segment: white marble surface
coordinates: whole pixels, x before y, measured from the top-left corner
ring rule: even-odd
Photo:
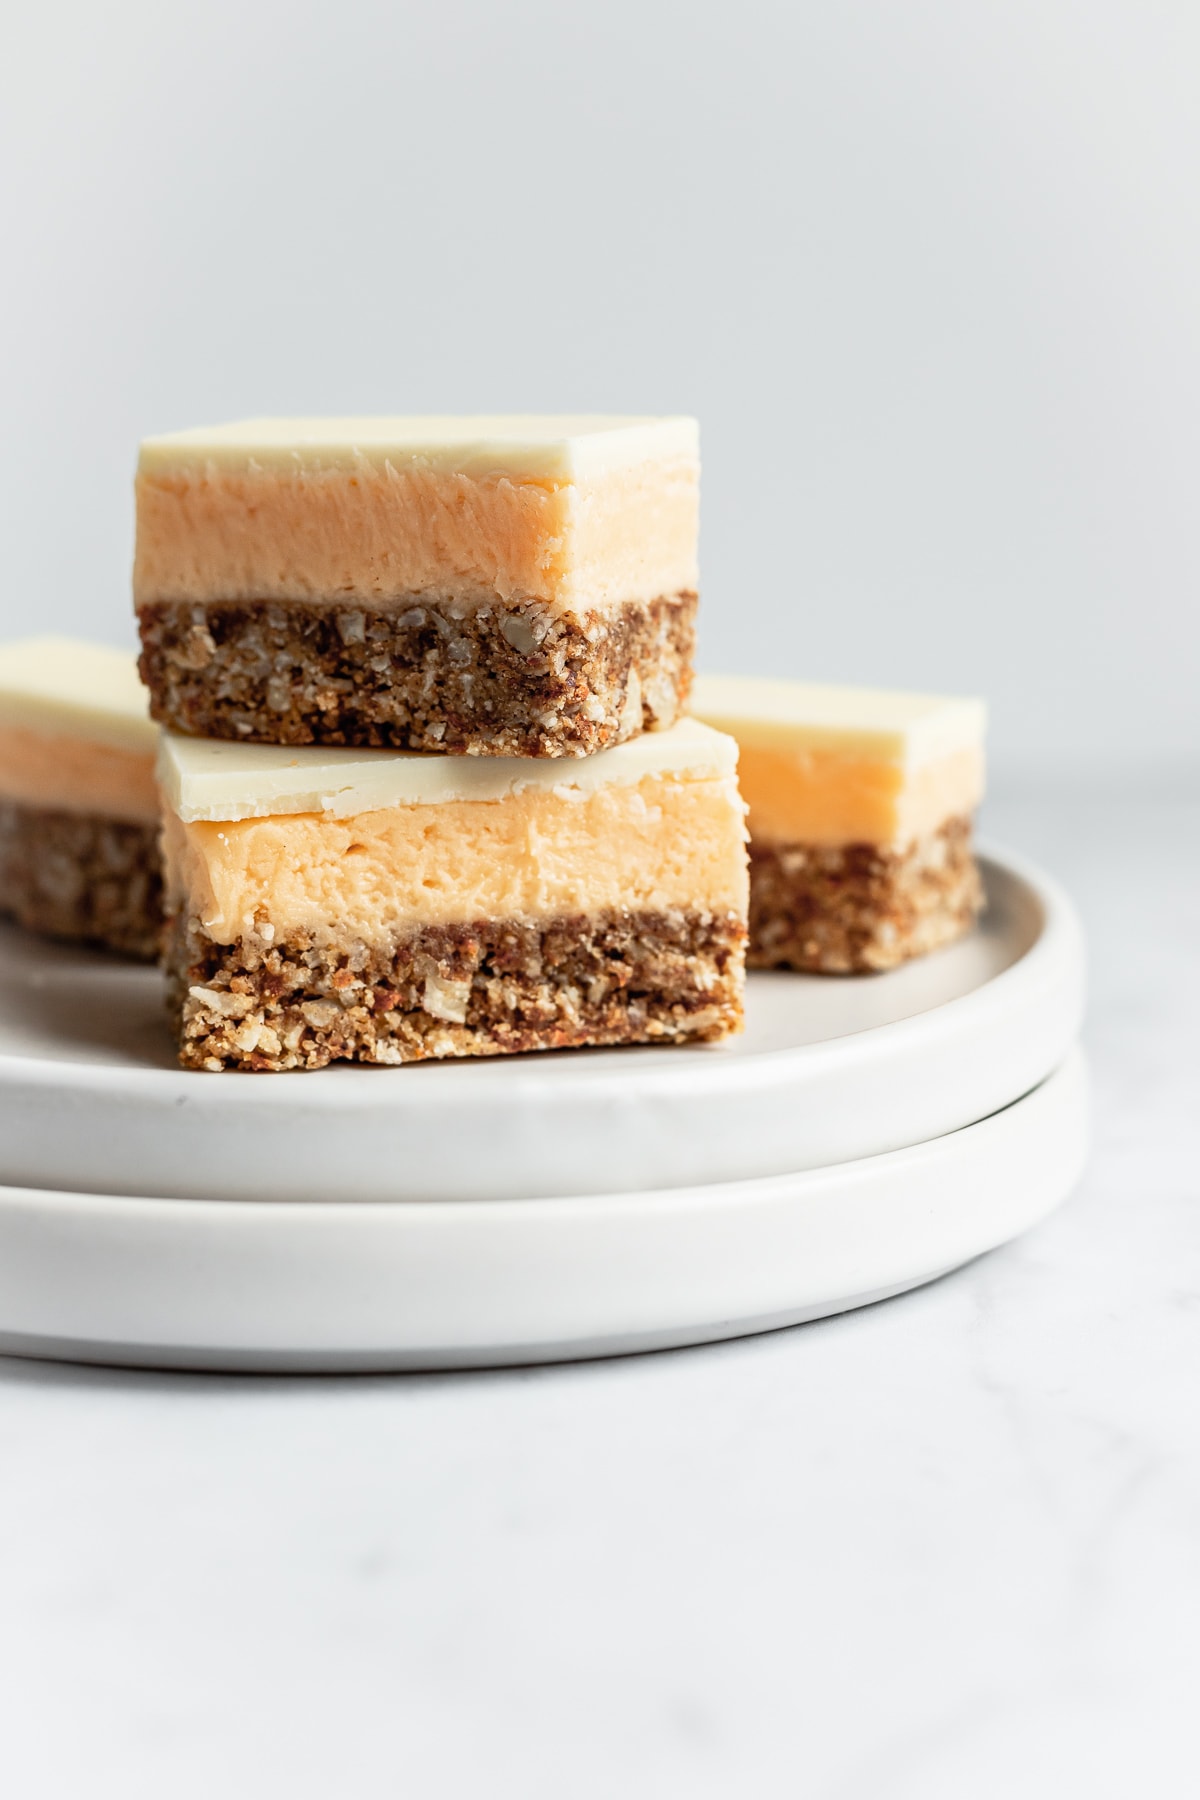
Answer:
[[[1189,1792],[1200,1647],[1200,1106],[1195,1023],[1199,1009],[1200,801],[1059,790],[992,803],[990,832],[1045,861],[1076,893],[1091,937],[1096,1141],[1089,1177],[1065,1210],[1023,1241],[924,1291],[852,1316],[733,1345],[602,1364],[467,1376],[301,1380],[155,1376],[0,1362],[0,1763],[5,1791],[26,1800],[242,1796],[549,1800],[802,1793],[810,1800],[1032,1800]]]

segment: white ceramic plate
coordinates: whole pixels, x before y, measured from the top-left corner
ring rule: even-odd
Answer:
[[[137,1199],[0,1188],[0,1350],[84,1360],[197,1368],[318,1370],[431,1368],[533,1362],[674,1346],[746,1334],[845,1310],[920,1284],[1012,1237],[1053,1209],[1076,1181],[1085,1151],[1085,1080],[1078,1052],[1030,1095],[982,1122],[928,1143],[827,1169],[729,1184],[641,1193],[517,1201],[316,1204]]]
[[[724,1046],[570,1052],[380,1069],[347,1067],[279,1077],[217,1076],[178,1070],[163,1019],[157,972],[0,929],[0,1182],[103,1193],[278,1200],[492,1200],[684,1186],[815,1168],[922,1142],[980,1119],[1029,1091],[1059,1063],[1077,1034],[1082,1004],[1082,946],[1073,908],[1055,884],[1023,862],[998,855],[984,862],[990,906],[979,927],[962,943],[886,975],[847,979],[764,973],[749,981],[746,1035]]]

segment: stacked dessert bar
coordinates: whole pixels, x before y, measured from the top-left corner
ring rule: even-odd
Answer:
[[[533,757],[582,756],[673,723],[690,690],[697,598],[698,432],[692,419],[499,418],[260,421],[148,440],[139,458],[134,589],[143,649],[141,666],[157,719],[196,735],[270,744],[382,746],[439,753]]]
[[[691,419],[407,419],[255,422],[147,441],[138,468],[135,594],[152,715],[166,728],[160,759],[168,917],[165,963],[183,1063],[208,1070],[317,1068],[339,1058],[379,1063],[583,1045],[718,1039],[741,1027],[747,897],[745,830],[731,738],[681,714],[690,693],[696,596],[698,435]]]

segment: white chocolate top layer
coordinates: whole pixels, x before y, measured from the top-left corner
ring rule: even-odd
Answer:
[[[608,785],[635,785],[650,774],[700,779],[734,774],[738,747],[732,739],[690,718],[665,731],[646,733],[624,744],[566,764],[560,759],[478,758],[373,750],[276,747],[197,739],[164,732],[157,773],[166,804],[185,822],[230,821],[306,813],[342,818],[393,806],[432,805],[456,800],[497,801],[529,789],[542,789],[564,799],[587,796]]]
[[[885,762],[911,769],[982,745],[987,720],[984,701],[736,676],[699,675],[695,681],[690,710],[717,729],[733,734],[742,745],[765,749],[827,751]]]
[[[139,678],[134,653],[67,638],[49,636],[0,645],[0,727],[15,726],[66,737],[77,737],[152,756],[158,733],[148,714],[148,695]]]
[[[240,472],[253,467],[325,470],[360,466],[454,473],[480,478],[493,475],[566,484],[650,462],[698,457],[698,425],[694,418],[610,415],[466,415],[335,418],[256,419],[147,438],[140,447],[138,474],[155,474],[207,462]]]

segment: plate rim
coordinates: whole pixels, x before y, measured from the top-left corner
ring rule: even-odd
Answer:
[[[427,1199],[385,1198],[256,1200],[216,1195],[127,1194],[79,1188],[42,1187],[0,1180],[0,1211],[15,1198],[34,1205],[64,1201],[101,1211],[109,1206],[142,1210],[148,1218],[208,1217],[214,1212],[292,1223],[324,1212],[332,1219],[375,1217],[389,1208],[409,1218],[433,1218],[452,1210],[459,1220],[476,1214],[493,1219],[509,1211],[532,1214],[556,1206],[578,1209],[605,1208],[627,1211],[650,1202],[678,1211],[701,1202],[778,1197],[777,1193],[799,1182],[812,1191],[876,1173],[882,1163],[904,1168],[943,1154],[952,1154],[965,1134],[983,1129],[1032,1100],[1058,1078],[1073,1079],[1077,1069],[1086,1077],[1087,1062],[1079,1042],[1073,1041],[1065,1056],[1033,1086],[979,1118],[917,1142],[825,1164],[713,1181],[624,1190],[618,1189],[487,1199]]]
[[[636,1353],[751,1335],[834,1314],[924,1285],[1019,1235],[1049,1215],[1075,1187],[1087,1155],[1087,1070],[1079,1045],[1033,1090],[987,1117],[930,1140],[836,1165],[694,1187],[504,1201],[274,1202],[124,1196],[0,1186],[0,1352],[115,1365],[283,1373],[504,1367]]]

